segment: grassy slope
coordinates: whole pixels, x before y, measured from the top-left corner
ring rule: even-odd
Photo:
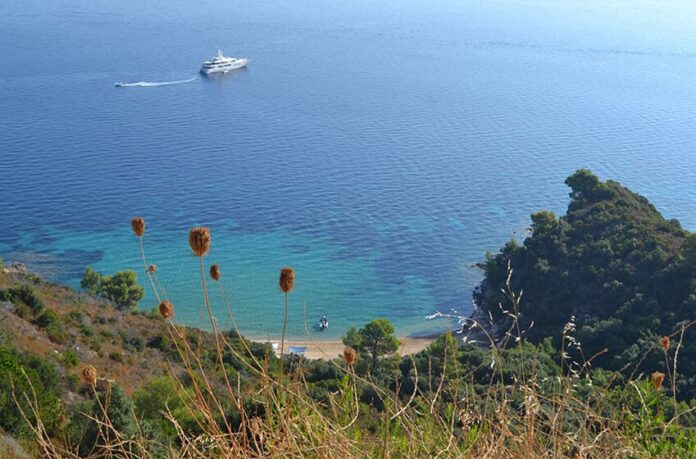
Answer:
[[[155,315],[118,310],[102,301],[75,291],[68,287],[45,282],[30,274],[14,273],[0,273],[0,289],[27,283],[33,286],[42,298],[47,308],[56,312],[60,318],[60,323],[65,333],[65,339],[51,340],[46,330],[32,323],[32,317],[22,318],[6,303],[7,308],[0,308],[0,331],[17,349],[44,357],[57,363],[58,368],[67,375],[79,376],[80,365],[71,368],[63,362],[62,356],[70,349],[80,357],[80,361],[94,365],[105,378],[116,380],[129,394],[153,377],[169,372],[167,355],[152,345],[158,335],[164,336],[168,334],[164,321]],[[82,319],[75,320],[69,314],[77,311],[82,314]],[[174,360],[172,364],[177,372],[182,367]],[[142,351],[139,347],[137,342],[142,343]]]

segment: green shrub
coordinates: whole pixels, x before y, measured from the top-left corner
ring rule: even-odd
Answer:
[[[7,289],[0,289],[0,301],[10,301],[16,305],[22,303],[30,308],[34,314],[38,314],[43,310],[44,306],[43,300],[41,298],[34,288],[26,284],[20,286]]]
[[[133,400],[135,407],[135,412],[138,417],[155,423],[165,436],[172,440],[177,439],[175,427],[161,414],[166,411],[170,411],[179,424],[183,426],[189,432],[199,430],[196,420],[182,402],[182,395],[185,398],[194,396],[190,388],[181,393],[176,380],[169,376],[162,376],[150,380],[145,387],[133,393]]]
[[[87,337],[91,337],[94,336],[94,330],[89,326],[85,324],[80,324],[80,331],[83,335]]]
[[[131,270],[126,270],[118,272],[110,276],[105,276],[87,266],[81,282],[81,287],[86,291],[94,295],[98,295],[112,302],[120,309],[129,309],[134,310],[144,295],[144,288],[137,281],[137,274]]]
[[[41,298],[34,288],[28,285],[21,285],[16,291],[17,297],[34,311],[34,313],[38,313],[43,310],[44,306],[43,300]]]
[[[83,275],[81,282],[81,288],[87,292],[92,294],[97,295],[101,293],[102,287],[103,276],[98,272],[94,270],[90,267],[87,267]]]
[[[84,316],[82,312],[78,310],[74,310],[69,312],[68,316],[73,320],[78,323],[82,323]]]
[[[66,342],[68,336],[62,324],[60,316],[51,309],[46,309],[34,320],[34,324],[45,330],[47,335],[51,341],[61,344]]]
[[[123,357],[121,353],[117,352],[112,352],[108,355],[110,359],[120,363],[123,363]]]
[[[150,338],[147,343],[147,347],[158,349],[162,351],[167,351],[171,349],[172,345],[171,341],[169,337],[162,333],[158,333],[158,334]]]
[[[106,452],[101,449],[101,445],[112,442],[117,438],[111,429],[103,429],[99,423],[103,423],[105,419],[103,408],[105,407],[109,422],[122,438],[133,439],[137,434],[137,427],[136,420],[133,414],[133,404],[118,384],[112,384],[108,391],[98,390],[97,395],[102,403],[88,402],[75,407],[70,417],[70,427],[71,439],[75,444],[79,444],[79,450],[81,457],[106,457]]]
[[[58,344],[64,344],[68,339],[68,335],[66,331],[58,324],[50,324],[45,330],[47,335],[50,340]]]
[[[113,276],[104,276],[102,280],[102,296],[116,304],[117,307],[123,309],[134,309],[138,304],[144,295],[144,288],[137,283],[137,276],[135,272],[131,270],[116,272]]]
[[[35,392],[43,423],[50,434],[55,434],[60,426],[60,402],[58,397],[61,387],[59,373],[53,365],[45,359],[20,354],[14,349],[8,346],[0,346],[0,427],[15,436],[24,437],[29,435],[29,429],[21,413],[17,408],[16,403],[33,419],[32,413],[24,395],[32,397]]]
[[[63,353],[63,361],[66,367],[67,368],[71,368],[76,366],[80,364],[80,359],[78,355],[72,350],[68,350]]]
[[[41,328],[47,328],[50,326],[54,326],[59,327],[61,323],[60,318],[56,312],[50,309],[46,309],[34,320],[34,324]]]

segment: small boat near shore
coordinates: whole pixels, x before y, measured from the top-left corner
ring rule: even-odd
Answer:
[[[237,58],[224,56],[222,50],[218,50],[216,55],[209,60],[203,62],[200,71],[202,74],[207,75],[218,73],[225,73],[246,67],[251,60],[247,58]]]

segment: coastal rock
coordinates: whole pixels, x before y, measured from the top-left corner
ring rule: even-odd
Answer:
[[[83,361],[89,361],[97,356],[97,353],[90,349],[79,346],[73,346],[72,351],[76,353],[82,362]]]
[[[11,302],[7,301],[4,301],[0,302],[0,310],[5,311],[11,313],[15,313],[16,309],[16,306]]]
[[[27,266],[21,263],[15,262],[16,263],[11,263],[5,266],[3,270],[4,273],[9,274],[28,274],[29,272]]]

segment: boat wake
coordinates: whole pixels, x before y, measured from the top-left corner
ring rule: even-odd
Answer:
[[[198,77],[194,77],[189,79],[183,80],[170,81],[158,82],[147,82],[145,81],[129,83],[114,83],[114,87],[154,87],[174,85],[189,83],[195,81]]]

